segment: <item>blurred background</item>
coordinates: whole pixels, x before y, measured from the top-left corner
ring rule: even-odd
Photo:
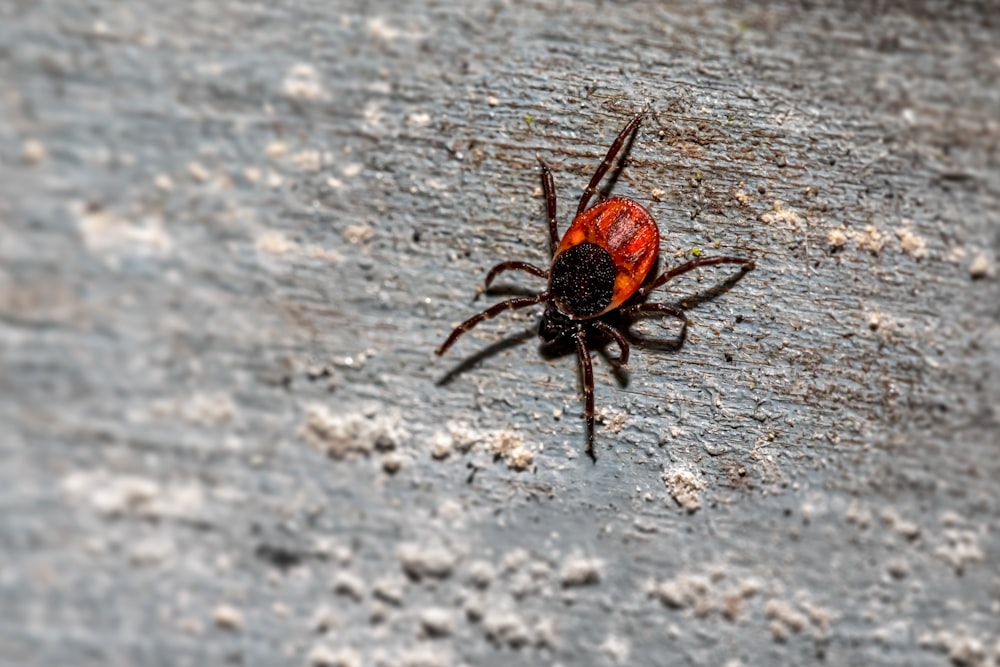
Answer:
[[[0,10],[0,663],[12,665],[792,665],[1000,665],[1000,429],[1000,140],[1000,24],[991,2],[435,2],[96,2],[6,2]],[[575,355],[539,349],[536,308],[507,314],[468,333],[443,359],[432,354],[454,325],[514,290],[542,288],[531,275],[504,275],[499,295],[478,295],[486,269],[507,258],[547,264],[547,234],[537,158],[552,166],[565,231],[583,187],[628,117],[650,107],[614,190],[645,205],[660,223],[663,267],[713,253],[754,257],[758,268],[731,286],[731,268],[706,269],[669,283],[651,299],[691,308],[686,338],[671,320],[637,323],[629,369],[619,374],[596,352],[597,463],[587,459]]]

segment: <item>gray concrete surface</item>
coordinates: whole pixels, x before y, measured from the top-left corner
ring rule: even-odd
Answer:
[[[1000,665],[1000,437],[1000,226],[1000,27],[990,3],[775,3],[541,2],[123,3],[0,2],[0,549],[0,662],[6,665],[949,665]],[[673,323],[643,322],[635,332],[668,343],[636,350],[626,377],[596,354],[599,461],[585,458],[576,359],[539,350],[533,310],[484,324],[440,360],[431,354],[453,325],[500,296],[475,294],[487,267],[506,258],[545,262],[546,240],[536,155],[554,167],[563,230],[575,201],[616,130],[646,103],[651,109],[614,191],[646,203],[661,223],[663,261],[677,263],[697,250],[756,256],[759,269],[722,291],[731,270],[706,270],[670,285],[655,298],[692,304],[693,325],[679,348]],[[538,287],[530,276],[511,276],[506,286]]]

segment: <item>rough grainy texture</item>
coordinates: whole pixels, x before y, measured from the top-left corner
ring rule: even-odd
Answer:
[[[782,664],[996,665],[1000,659],[1000,324],[1000,28],[992,3],[904,2],[774,4],[525,2],[121,3],[0,3],[0,424],[0,663],[15,665],[247,665]],[[679,350],[673,322],[644,321],[634,332],[666,343],[636,348],[626,377],[596,354],[599,462],[586,459],[574,355],[539,353],[535,310],[482,324],[439,360],[431,354],[453,325],[498,296],[473,297],[487,267],[505,258],[545,263],[547,243],[536,155],[554,167],[563,230],[578,196],[615,132],[646,103],[651,109],[614,191],[646,204],[660,222],[665,265],[702,252],[754,256],[759,268],[722,290],[733,270],[707,270],[674,282],[654,298],[691,304],[692,327]],[[503,282],[538,287],[536,278],[514,274]]]

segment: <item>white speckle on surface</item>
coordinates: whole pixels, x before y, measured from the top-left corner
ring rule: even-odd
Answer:
[[[488,587],[492,582],[495,576],[495,571],[493,565],[487,561],[483,560],[475,560],[468,564],[468,579],[471,584],[477,588],[484,589]]]
[[[467,453],[478,443],[484,439],[483,434],[472,428],[467,424],[453,421],[448,423],[447,427],[452,440],[452,445],[458,452]]]
[[[349,242],[356,245],[369,242],[374,236],[374,231],[370,226],[361,224],[353,224],[344,228],[343,233],[344,238]]]
[[[176,549],[173,540],[164,535],[155,535],[138,540],[130,545],[129,559],[132,564],[140,566],[152,566],[169,562],[176,554]]]
[[[304,172],[317,172],[323,167],[323,160],[320,151],[312,149],[300,151],[294,155],[292,159],[299,171]]]
[[[278,172],[268,169],[266,176],[266,185],[271,188],[274,189],[280,188],[284,183],[284,177]]]
[[[379,600],[375,600],[369,607],[369,622],[374,625],[385,623],[390,619],[392,611],[391,606]]]
[[[137,219],[126,219],[99,208],[94,208],[82,203],[71,204],[71,212],[77,219],[77,225],[87,249],[104,259],[109,266],[117,267],[123,258],[130,255],[149,257],[165,257],[173,250],[173,243],[167,232],[162,219],[158,217],[141,217]]]
[[[167,173],[160,173],[154,179],[154,185],[159,191],[166,192],[172,191],[175,187],[174,179]]]
[[[394,475],[401,469],[403,462],[402,456],[395,452],[389,452],[382,457],[382,470],[389,475]]]
[[[926,239],[919,235],[910,227],[904,226],[896,230],[896,234],[900,241],[902,249],[905,253],[916,259],[921,259],[927,257],[927,244]]]
[[[869,314],[868,321],[868,329],[873,332],[878,332],[878,336],[884,341],[891,343],[897,342],[908,333],[905,322],[901,321],[888,312],[878,311]]]
[[[359,175],[362,171],[363,165],[359,163],[348,163],[342,167],[341,172],[342,175],[347,178],[353,178]]]
[[[401,653],[396,660],[378,662],[375,664],[398,665],[402,667],[449,667],[454,663],[447,654],[435,650],[428,647],[419,647],[407,650]]]
[[[282,91],[285,96],[292,99],[303,101],[313,101],[325,99],[327,95],[318,72],[314,66],[308,63],[301,62],[293,65],[286,74],[282,82]]]
[[[892,508],[886,508],[881,514],[882,520],[886,523],[899,535],[909,540],[913,540],[920,536],[921,532],[921,528],[916,523],[904,519]]]
[[[429,113],[423,112],[414,112],[407,115],[406,120],[407,124],[413,127],[425,127],[429,125],[431,121],[431,117]]]
[[[491,439],[490,448],[493,453],[503,458],[509,468],[519,471],[527,470],[532,465],[534,455],[525,445],[520,435],[512,431],[503,430],[495,432]]]
[[[878,254],[883,248],[886,242],[886,236],[872,225],[867,225],[862,231],[852,230],[846,230],[845,233],[860,249],[868,251],[873,254]]]
[[[588,558],[578,555],[573,555],[564,560],[560,573],[561,584],[565,587],[570,587],[596,584],[600,581],[604,565],[601,560],[594,558]]]
[[[966,519],[959,513],[953,510],[947,510],[940,515],[939,522],[946,527],[955,527],[963,525],[966,523]]]
[[[277,160],[283,158],[288,152],[289,148],[286,142],[280,140],[276,140],[267,144],[265,148],[265,155],[272,160]]]
[[[400,416],[396,411],[378,409],[367,414],[364,409],[335,416],[325,405],[317,404],[307,407],[305,423],[300,430],[301,437],[309,444],[333,459],[340,460],[353,456],[369,456],[376,448],[392,449],[382,446],[388,443],[396,443],[406,436],[400,424]]]
[[[365,584],[361,577],[349,571],[340,571],[335,576],[333,584],[333,591],[339,595],[343,595],[351,598],[359,602],[364,596]]]
[[[889,558],[886,567],[887,571],[893,579],[902,579],[906,577],[909,572],[909,567],[907,561],[904,559],[899,557]]]
[[[48,151],[43,143],[36,139],[28,139],[22,146],[22,157],[25,162],[30,165],[36,165],[46,160],[48,156]]]
[[[704,616],[712,611],[713,605],[709,597],[711,586],[710,580],[706,576],[682,573],[672,579],[657,585],[653,585],[649,590],[650,595],[660,600],[663,604],[677,609],[692,608],[697,616]]]
[[[191,395],[179,397],[172,400],[166,399],[153,404],[153,416],[158,418],[167,417],[179,417],[193,424],[205,427],[213,427],[224,426],[231,423],[236,415],[236,408],[229,395],[222,393],[207,394],[198,392]]]
[[[257,236],[255,243],[255,248],[260,253],[276,256],[282,256],[291,252],[297,249],[297,244],[280,231],[266,231]]]
[[[662,473],[661,478],[666,486],[667,490],[679,506],[692,513],[698,510],[701,506],[700,492],[705,488],[705,483],[697,473],[686,468],[677,466]]]
[[[507,553],[503,559],[502,564],[503,570],[507,573],[516,571],[522,567],[530,560],[531,556],[526,549],[518,547]]]
[[[263,177],[263,172],[259,167],[253,166],[247,166],[243,171],[243,177],[247,182],[255,185],[261,181]]]
[[[376,16],[367,20],[366,27],[368,35],[373,39],[386,42],[392,42],[400,38],[403,34],[402,30],[389,25],[384,17]]]
[[[195,181],[199,183],[206,183],[211,177],[211,175],[207,168],[198,162],[192,162],[187,165],[188,175]]]
[[[747,601],[759,592],[762,586],[756,579],[751,578],[740,582],[738,585],[724,594],[722,608],[722,613],[725,618],[731,622],[738,623],[743,620],[743,615]]]
[[[772,210],[764,213],[759,216],[761,221],[770,224],[777,222],[782,222],[787,223],[797,228],[802,222],[801,216],[794,210],[786,207],[785,203],[780,200],[775,200],[772,204]]]
[[[963,263],[968,254],[967,249],[961,245],[956,245],[951,247],[950,247],[944,255],[943,259],[948,262],[954,264],[959,264]]]
[[[413,579],[419,580],[427,577],[441,579],[451,575],[458,558],[454,552],[440,545],[426,546],[409,543],[401,546],[398,552],[399,559],[404,572]]]
[[[943,532],[944,543],[935,549],[935,554],[948,562],[958,574],[962,574],[969,565],[981,562],[986,558],[979,544],[979,536],[972,530],[948,529]]]
[[[870,526],[873,518],[871,510],[855,500],[850,503],[845,513],[845,519],[850,523],[854,524],[863,529]]]
[[[424,608],[420,613],[419,620],[421,631],[427,636],[433,638],[439,638],[448,636],[452,633],[453,621],[453,615],[450,610],[436,607]]]
[[[233,631],[241,629],[243,625],[243,616],[240,610],[228,604],[222,604],[215,608],[213,615],[214,622],[216,626],[222,629]]]
[[[630,646],[627,639],[618,635],[609,635],[600,646],[599,650],[607,656],[610,660],[616,664],[627,664],[630,651]]]
[[[338,251],[311,244],[307,245],[302,245],[288,237],[284,232],[275,230],[268,230],[260,233],[255,240],[255,248],[260,255],[279,259],[287,255],[302,256],[324,260],[336,263],[343,261],[343,257]]]
[[[842,228],[839,227],[829,230],[827,239],[828,245],[832,248],[839,249],[844,247],[847,242],[847,236]]]
[[[554,621],[551,618],[545,617],[536,620],[533,625],[533,642],[535,646],[552,648],[556,646],[556,629]]]
[[[373,588],[373,594],[379,599],[394,606],[398,606],[402,604],[404,595],[405,582],[393,576],[385,576],[376,581]]]
[[[993,277],[995,274],[995,268],[992,260],[988,254],[984,252],[979,252],[972,261],[969,266],[969,274],[974,279],[981,279]]]
[[[325,633],[335,628],[338,624],[338,620],[335,612],[333,608],[326,605],[322,605],[314,612],[310,622],[310,628],[318,633]]]
[[[458,500],[452,499],[446,499],[438,508],[436,512],[436,516],[452,525],[458,522],[464,516],[464,510],[462,505]]]
[[[514,648],[519,648],[529,643],[531,636],[528,627],[520,617],[512,612],[500,610],[488,611],[482,621],[487,638],[496,645]]]
[[[312,647],[307,656],[308,663],[313,667],[362,667],[363,663],[361,654],[356,649],[350,648],[342,648],[336,651],[323,643],[319,643]]]
[[[432,437],[431,446],[431,457],[437,460],[442,460],[448,458],[452,452],[452,439],[450,435],[442,431],[436,431]]]
[[[484,615],[485,603],[481,596],[467,596],[464,602],[463,611],[467,619],[475,624],[481,621]]]
[[[808,599],[804,591],[800,591],[796,596],[796,601],[798,605],[805,613],[811,623],[819,632],[819,636],[827,636],[831,625],[834,621],[837,615],[832,611],[813,602]]]
[[[952,630],[941,630],[936,633],[926,633],[919,638],[919,644],[924,647],[938,649],[947,652],[950,662],[957,667],[989,667],[986,654],[987,650],[983,641],[963,627]],[[996,657],[1000,659],[1000,642],[998,642]]]
[[[795,610],[788,602],[778,599],[770,599],[765,606],[765,615],[774,622],[771,627],[772,633],[779,641],[784,639],[788,633],[781,630],[800,633],[807,623],[806,616]]]
[[[149,519],[178,518],[191,520],[201,518],[205,504],[203,486],[192,482],[168,483],[133,475],[117,476],[102,470],[90,472],[77,472],[67,475],[62,481],[62,490],[72,497],[87,500],[96,511],[109,516],[131,515]]]

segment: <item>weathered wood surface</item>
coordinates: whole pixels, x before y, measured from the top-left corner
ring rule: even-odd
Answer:
[[[9,665],[424,664],[996,664],[1000,659],[1000,437],[1000,303],[996,267],[1000,243],[1000,28],[989,3],[789,3],[764,9],[732,3],[114,3],[5,3],[0,9],[0,151],[0,457],[0,657]],[[701,300],[732,273],[708,270],[672,284],[657,298],[697,302],[687,341],[678,349],[635,349],[624,388],[597,354],[598,461],[585,458],[575,357],[539,353],[534,311],[484,324],[440,360],[431,354],[452,326],[495,297],[473,298],[487,267],[507,257],[545,263],[546,241],[536,155],[554,167],[562,225],[610,139],[634,110],[651,108],[614,191],[647,203],[662,225],[664,261],[678,262],[694,249],[755,256],[759,268],[714,298]],[[637,331],[670,340],[677,328],[645,321]]]

